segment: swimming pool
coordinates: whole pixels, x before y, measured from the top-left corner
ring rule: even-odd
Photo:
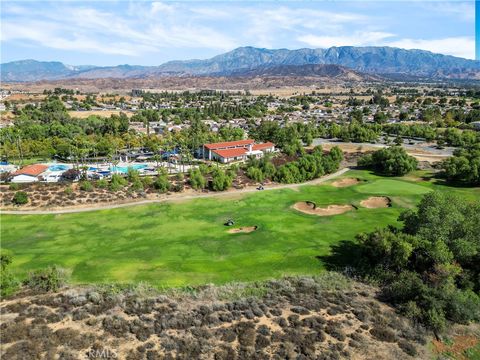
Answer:
[[[56,164],[54,165],[50,165],[48,168],[49,171],[65,171],[69,169],[71,167],[68,165],[60,164]]]
[[[134,165],[124,166],[114,166],[110,167],[111,172],[127,173],[129,168],[136,170],[139,170],[147,168],[149,166],[146,164],[132,164]]]

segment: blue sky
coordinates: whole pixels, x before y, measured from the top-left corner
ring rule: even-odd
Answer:
[[[468,58],[475,58],[475,5],[474,1],[319,1],[217,1],[213,2],[197,1],[172,2],[128,1],[7,1],[1,3],[1,62],[25,59],[33,59],[47,61],[57,60],[69,64],[115,65],[122,64],[157,65],[170,60],[200,58],[208,58],[241,46],[252,46],[268,48],[321,48],[346,45],[361,46],[393,46],[411,49],[416,48]]]

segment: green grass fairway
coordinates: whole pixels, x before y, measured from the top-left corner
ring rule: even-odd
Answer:
[[[162,203],[108,210],[60,215],[1,215],[1,245],[14,253],[13,269],[20,277],[30,270],[54,264],[71,269],[73,281],[80,283],[116,282],[123,283],[146,281],[156,286],[178,286],[266,279],[290,274],[314,274],[323,270],[324,264],[316,257],[328,255],[333,245],[345,240],[352,241],[357,233],[396,223],[396,219],[404,208],[414,206],[424,194],[433,189],[458,192],[468,198],[480,197],[480,189],[451,188],[428,181],[417,181],[395,178],[382,178],[365,171],[349,171],[343,177],[358,177],[364,181],[354,186],[338,188],[325,184],[321,185],[254,193],[242,196],[197,199],[190,201]],[[302,214],[291,208],[296,201],[314,200],[319,206],[333,204],[358,204],[370,195],[384,195],[393,197],[393,207],[383,209],[368,209],[362,208],[339,215],[326,217]],[[229,234],[223,224],[229,217],[235,220],[235,227],[257,225],[259,230],[246,234]]]

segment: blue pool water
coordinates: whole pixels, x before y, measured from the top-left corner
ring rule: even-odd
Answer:
[[[148,167],[148,165],[146,164],[133,164],[133,165],[121,167],[122,166],[114,166],[110,167],[110,170],[113,172],[127,173],[129,168],[131,168],[137,170],[144,169]]]
[[[56,164],[57,165],[52,165],[48,167],[48,170],[51,171],[65,171],[69,169],[70,167],[68,165]]]

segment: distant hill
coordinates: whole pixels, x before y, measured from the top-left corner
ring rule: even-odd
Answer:
[[[419,50],[409,50],[387,47],[360,47],[344,46],[325,49],[300,49],[296,50],[280,49],[273,50],[250,47],[242,47],[206,60],[171,61],[158,66],[141,66],[123,65],[107,67],[81,66],[70,66],[57,62],[41,62],[33,60],[16,61],[0,65],[1,80],[6,82],[25,81],[54,80],[72,78],[97,79],[104,78],[136,78],[170,76],[238,76],[243,73],[252,75],[262,73],[281,76],[282,73],[295,72],[300,76],[310,76],[317,71],[327,76],[337,76],[329,74],[334,68],[311,67],[314,65],[337,65],[359,72],[374,74],[386,74],[397,76],[419,77],[435,79],[480,79],[480,61],[471,60]],[[306,66],[300,68],[294,66]]]
[[[422,50],[409,50],[387,47],[360,47],[344,46],[325,49],[304,49],[292,50],[282,49],[274,50],[249,47],[242,47],[221,55],[205,60],[172,61],[159,66],[159,70],[194,75],[206,75],[217,74],[227,76],[242,70],[251,70],[263,67],[282,65],[330,64],[341,65],[359,71],[377,74],[402,74],[429,77],[447,77],[451,75],[455,77],[467,70],[474,70],[476,74],[480,72],[480,62],[461,58],[434,53]]]
[[[63,64],[63,63],[54,61],[50,62],[45,62],[28,59],[30,60],[23,60],[6,63],[0,65],[1,81],[35,81],[43,79],[55,80],[56,79],[62,79],[75,76],[80,72],[89,70],[96,67],[88,65],[78,66],[72,66]]]
[[[304,65],[284,65],[262,66],[252,70],[241,70],[236,72],[232,72],[230,76],[246,76],[251,77],[255,76],[262,77],[270,77],[274,76],[285,77],[316,77],[355,81],[368,80],[378,80],[379,77],[356,71],[343,66],[331,64],[306,64]]]

